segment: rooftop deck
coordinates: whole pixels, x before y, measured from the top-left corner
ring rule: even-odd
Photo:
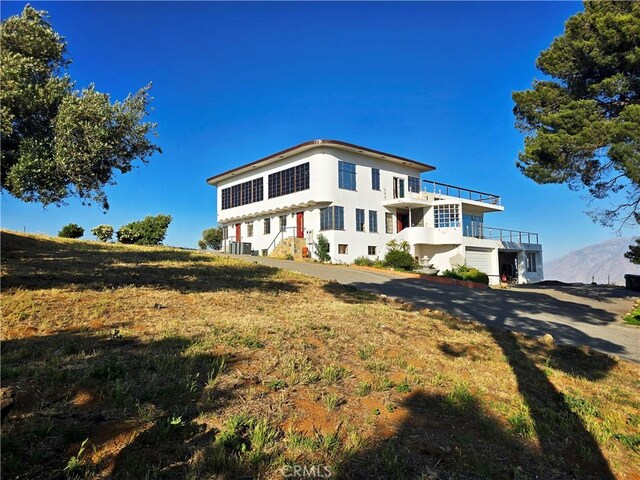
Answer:
[[[500,196],[484,192],[473,190],[438,182],[427,180],[422,180],[423,184],[423,191],[433,193],[437,195],[442,195],[456,197],[462,199],[466,199],[489,204],[492,205],[501,205],[501,200]]]
[[[480,239],[497,240],[503,241],[532,244],[539,244],[539,238],[538,233],[529,232],[498,228],[479,226],[479,227],[467,229],[463,232],[463,236],[472,237]]]

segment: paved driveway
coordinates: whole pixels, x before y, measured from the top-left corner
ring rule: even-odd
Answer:
[[[262,257],[236,256],[242,259],[294,271],[327,280],[332,280],[364,290],[405,300],[417,306],[440,310],[464,318],[477,320],[487,325],[539,336],[549,332],[558,343],[590,346],[604,352],[640,362],[640,328],[627,325],[620,321],[620,317],[630,309],[638,294],[619,287],[580,285],[542,286],[523,286],[507,290],[497,289],[473,289],[438,284],[415,278],[407,278],[394,274],[347,267],[281,260]]]

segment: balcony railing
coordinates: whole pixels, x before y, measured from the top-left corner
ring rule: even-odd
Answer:
[[[464,188],[428,180],[423,180],[423,191],[430,192],[441,195],[451,196],[463,199],[467,199],[484,203],[495,205],[500,205],[501,201],[500,196],[488,193]]]
[[[539,240],[538,233],[519,231],[506,229],[480,226],[482,227],[468,228],[463,232],[464,236],[482,239],[488,239],[512,242],[534,244],[539,244]]]

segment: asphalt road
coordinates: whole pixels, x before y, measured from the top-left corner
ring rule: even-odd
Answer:
[[[234,256],[241,259],[285,269],[327,280],[332,280],[364,290],[409,302],[416,306],[440,310],[462,318],[475,320],[491,326],[538,336],[549,333],[558,344],[586,345],[603,352],[640,362],[640,328],[624,324],[620,317],[630,310],[634,300],[638,298],[637,293],[618,287],[582,285],[542,286],[531,285],[508,289],[475,289],[439,284],[415,278],[408,278],[391,273],[372,271],[349,267],[273,259],[265,257]]]

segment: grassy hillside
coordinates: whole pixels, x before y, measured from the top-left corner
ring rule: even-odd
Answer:
[[[282,478],[298,465],[335,478],[600,478],[637,478],[640,461],[640,366],[583,349],[548,346],[534,339],[493,331],[428,310],[421,311],[331,283],[210,254],[173,249],[110,245],[3,232],[2,237],[2,384],[18,387],[17,404],[2,427],[2,478]]]

